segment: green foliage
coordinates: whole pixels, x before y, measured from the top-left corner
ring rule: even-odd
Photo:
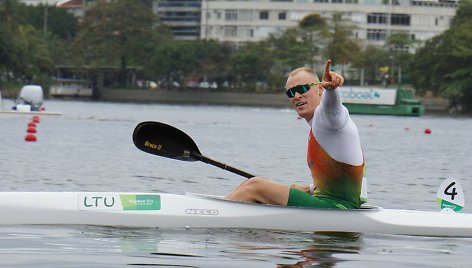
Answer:
[[[270,50],[271,56],[274,62],[271,70],[272,76],[282,77],[282,79],[292,70],[301,66],[308,65],[313,62],[311,50],[311,44],[306,42],[300,38],[301,31],[295,27],[275,34],[271,34],[269,38],[264,42]]]
[[[226,72],[225,69],[226,64],[229,60],[229,48],[223,44],[213,40],[206,40],[184,41],[168,40],[160,45],[155,47],[153,55],[150,61],[153,65],[148,68],[150,76],[164,84],[168,84],[174,81],[178,82],[184,86],[190,81],[208,80],[213,81],[217,81],[222,80]]]
[[[427,41],[425,46],[418,50],[414,59],[414,75],[416,79],[414,86],[422,90],[430,90],[437,94],[448,98],[464,107],[466,111],[472,112],[472,31],[472,0],[462,1],[456,15],[453,20],[451,27],[440,35]]]
[[[341,13],[335,13],[329,26],[330,30],[326,38],[324,53],[324,58],[328,58],[332,60],[336,64],[347,64],[356,61],[356,58],[359,57],[360,47],[357,41],[353,37],[353,33],[356,27],[350,23],[346,21],[342,18],[343,14]]]
[[[66,11],[66,10],[53,5],[44,4],[34,5],[26,5],[22,4],[18,11],[18,20],[22,23],[31,25],[39,31],[44,31],[45,29],[54,35],[61,39],[67,40],[71,40],[75,35],[77,28],[78,21],[74,16]]]
[[[236,76],[235,81],[236,88],[244,88],[252,91],[257,90],[257,82],[263,82],[270,81],[270,70],[273,63],[270,50],[264,42],[259,42],[261,43],[250,44],[244,49],[237,52],[235,54],[232,58],[230,64],[230,72]]]
[[[107,1],[99,1],[93,6],[87,10],[83,21],[74,43],[74,50],[79,55],[77,63],[98,67],[115,67],[121,69],[121,74],[118,81],[118,85],[126,85],[128,81],[127,74],[127,69],[131,66],[139,68],[146,65],[147,60],[152,56],[153,48],[165,38],[169,36],[168,32],[158,23],[158,17],[147,7],[138,1],[132,0],[119,0],[108,3]]]
[[[27,23],[22,19],[21,12],[24,6],[13,0],[4,0],[0,8],[0,60],[0,76],[2,81],[19,81],[19,83],[32,83],[47,84],[50,76],[54,70],[54,58],[53,53],[58,51],[57,39],[54,35],[45,34],[37,29],[32,25]]]
[[[314,13],[306,16],[299,22],[299,28],[303,30],[321,30],[325,28],[326,28],[326,20],[318,14]]]
[[[356,58],[354,62],[354,66],[359,68],[363,68],[365,72],[365,79],[368,84],[379,84],[381,77],[385,74],[380,70],[384,67],[390,65],[388,60],[389,58],[389,52],[382,48],[371,46],[367,46],[366,49],[361,52],[360,57]]]

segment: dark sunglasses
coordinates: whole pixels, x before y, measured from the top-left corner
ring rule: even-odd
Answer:
[[[313,82],[309,84],[299,85],[295,86],[287,90],[286,91],[286,95],[290,98],[291,98],[295,97],[295,93],[303,94],[309,91],[311,87],[311,86],[320,84],[322,82]]]

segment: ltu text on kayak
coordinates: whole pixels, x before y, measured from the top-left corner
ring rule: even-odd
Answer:
[[[162,149],[162,145],[159,144],[159,145],[152,143],[146,140],[144,145],[147,147],[157,150],[161,150]]]
[[[83,203],[85,207],[98,207],[103,204],[106,207],[113,207],[115,203],[115,198],[113,197],[99,197],[101,196],[87,197],[87,196],[83,198]],[[87,200],[90,198],[92,200]]]
[[[185,212],[186,214],[195,215],[205,215],[214,216],[219,215],[219,211],[215,209],[186,209]]]

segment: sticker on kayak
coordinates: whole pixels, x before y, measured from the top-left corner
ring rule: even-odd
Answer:
[[[437,195],[437,202],[439,205],[441,210],[446,212],[450,211],[459,212],[463,207],[465,202],[462,188],[458,181],[453,179],[448,179],[442,183],[438,190]]]
[[[136,195],[132,194],[111,194],[91,193],[89,194],[79,194],[79,210],[93,210],[102,211],[106,210],[115,211],[119,211],[126,210],[124,211],[147,210],[161,210],[161,204],[160,195],[156,194],[141,194]]]

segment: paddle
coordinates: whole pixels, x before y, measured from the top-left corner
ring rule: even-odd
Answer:
[[[223,169],[247,178],[255,177],[253,175],[209,158],[201,154],[195,142],[184,132],[172,126],[159,122],[147,121],[137,124],[133,133],[133,141],[136,147],[145,152],[148,153],[164,157],[184,161],[200,161]]]

